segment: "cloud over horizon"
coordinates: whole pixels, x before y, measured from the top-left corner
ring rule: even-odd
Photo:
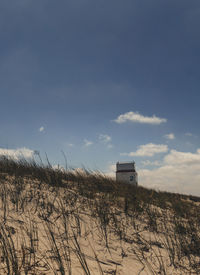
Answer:
[[[130,112],[132,111],[125,113],[118,116],[117,119],[114,120],[115,122],[120,124],[129,121],[135,123],[147,124],[158,125],[162,123],[168,122],[166,121],[168,120],[164,118],[160,118],[154,115],[150,117],[148,116],[144,116],[140,114],[137,112]]]
[[[138,148],[135,152],[125,153],[121,153],[121,155],[128,156],[130,157],[137,156],[141,157],[148,156],[152,157],[153,156],[156,154],[160,153],[164,153],[168,151],[168,146],[163,144],[158,144],[148,143],[150,144],[140,145]]]
[[[144,166],[160,166],[163,164],[161,162],[156,160],[154,161],[145,160],[140,163]]]
[[[162,166],[151,170],[147,169],[138,169],[139,179],[139,184],[143,185],[143,186],[151,188],[155,188],[166,191],[182,193],[195,195],[200,196],[200,173],[199,175],[200,167],[200,148],[195,152],[197,153],[183,152],[172,150],[169,153],[169,154],[164,157]]]
[[[34,151],[24,147],[23,148],[13,149],[8,149],[0,148],[0,156],[5,156],[11,158],[15,160],[18,160],[23,158],[28,159],[32,158],[34,155]]]
[[[170,150],[170,152],[165,156],[162,161],[153,161],[155,162],[146,161],[142,164],[149,166],[154,166],[153,169],[144,168],[137,170],[138,174],[139,181],[139,185],[149,188],[152,188],[158,190],[171,192],[175,192],[189,195],[200,196],[200,147],[195,153],[187,152],[183,152],[175,150]],[[114,164],[109,164],[106,174],[108,176],[115,177],[116,165]],[[136,165],[137,168],[137,162]]]

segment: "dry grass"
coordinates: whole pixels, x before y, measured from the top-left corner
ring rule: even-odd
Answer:
[[[200,198],[164,192],[158,192],[140,187],[136,187],[116,182],[100,173],[65,171],[56,170],[52,169],[50,164],[40,166],[35,163],[24,160],[18,162],[2,157],[0,163],[0,274],[41,274],[150,274],[200,274],[200,208],[199,204]]]

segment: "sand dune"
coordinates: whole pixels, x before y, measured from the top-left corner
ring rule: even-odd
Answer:
[[[17,170],[1,168],[0,205],[1,222],[0,227],[0,274],[121,274],[199,274],[200,268],[199,209],[199,205],[188,198],[183,198],[179,195],[163,193],[157,193],[152,190],[122,186],[103,176],[81,172],[71,174],[42,168],[39,173],[32,168],[31,172],[18,166]],[[25,175],[21,172],[26,170]]]

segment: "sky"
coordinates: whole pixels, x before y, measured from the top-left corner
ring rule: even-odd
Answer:
[[[64,152],[68,167],[83,167],[93,170],[99,170],[109,175],[114,175],[116,161],[135,161],[139,178],[139,184],[150,188],[200,196],[200,130],[199,125],[200,105],[200,1],[196,0],[151,0],[128,0],[124,1],[116,0],[102,1],[84,0],[18,0],[0,1],[0,154],[5,154],[17,158],[22,156],[38,159],[37,151],[44,159],[46,153],[52,165],[65,165]]]

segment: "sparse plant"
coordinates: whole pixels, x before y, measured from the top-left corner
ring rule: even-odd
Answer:
[[[199,206],[200,198],[196,197],[157,191],[139,186],[137,187],[117,182],[98,171],[92,171],[85,169],[73,171],[68,168],[66,162],[66,169],[53,169],[47,156],[46,157],[47,166],[41,159],[40,165],[33,160],[29,162],[24,159],[17,161],[4,157],[0,157],[0,212],[1,216],[0,239],[0,274],[18,275],[29,274],[81,274],[123,274],[124,263],[130,257],[139,263],[140,267],[137,271],[138,275],[144,272],[148,274],[174,274],[174,270],[182,274],[200,274],[200,216]],[[95,270],[91,263],[95,263]]]

